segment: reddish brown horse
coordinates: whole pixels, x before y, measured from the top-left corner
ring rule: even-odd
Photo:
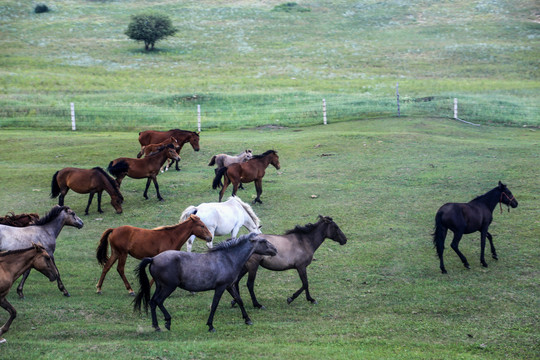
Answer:
[[[195,151],[199,151],[199,133],[195,132],[177,129],[172,129],[168,131],[163,131],[147,130],[139,133],[139,142],[141,145],[141,147],[146,146],[150,144],[156,144],[166,140],[171,137],[173,137],[178,141],[179,147],[177,150],[177,154],[180,154],[180,150],[186,142],[189,142],[194,150]],[[176,170],[179,171],[179,157],[176,161]],[[169,166],[166,167],[167,171]]]
[[[258,202],[261,203],[260,196],[262,193],[262,178],[264,177],[266,168],[271,164],[277,169],[280,169],[279,158],[276,151],[272,150],[269,150],[260,155],[256,155],[251,159],[246,162],[233,164],[228,167],[224,167],[217,170],[216,175],[213,181],[213,189],[217,189],[221,183],[221,178],[224,177],[223,186],[219,194],[219,201],[221,202],[224,193],[229,184],[232,183],[233,187],[232,195],[236,195],[239,185],[243,183],[255,182],[257,196],[253,202],[254,203]]]
[[[55,198],[59,196],[59,205],[64,206],[64,198],[70,188],[77,193],[84,194],[89,193],[89,198],[85,211],[85,215],[88,215],[88,211],[94,196],[97,192],[98,206],[98,212],[103,213],[101,206],[102,191],[106,191],[111,196],[111,204],[118,214],[122,213],[122,204],[124,199],[119,190],[118,184],[100,167],[95,167],[91,169],[83,169],[71,167],[67,167],[56,172],[53,176],[51,184],[51,198]]]
[[[212,235],[200,218],[195,215],[191,215],[188,219],[176,225],[160,227],[151,230],[129,226],[121,226],[117,228],[109,228],[103,234],[100,240],[96,253],[97,261],[103,266],[103,270],[97,286],[97,293],[101,295],[101,289],[105,276],[117,259],[118,263],[117,269],[130,295],[135,295],[125,275],[124,270],[128,254],[138,259],[146,257],[152,257],[166,250],[179,250],[192,234],[193,235],[208,242],[212,240]],[[108,243],[111,247],[111,257],[107,256]]]
[[[136,179],[147,178],[146,187],[143,196],[148,199],[147,193],[151,181],[153,181],[157,194],[158,200],[163,201],[159,191],[159,186],[157,182],[157,176],[161,167],[167,159],[179,160],[180,158],[172,144],[169,144],[161,149],[156,153],[141,159],[127,158],[117,158],[109,163],[108,170],[116,179],[119,187],[123,179],[126,176]]]
[[[33,243],[31,247],[18,250],[0,252],[0,306],[6,310],[11,315],[6,322],[0,329],[0,336],[7,332],[17,313],[15,309],[6,299],[7,296],[14,281],[27,271],[33,268],[39,271],[49,278],[50,282],[56,280],[58,276],[58,272],[54,262],[43,246]],[[0,344],[7,341],[0,337]]]
[[[159,143],[155,144],[151,144],[142,146],[140,151],[137,155],[137,158],[141,158],[143,155],[147,156],[158,151],[162,147],[171,144],[174,146],[175,150],[179,151],[181,147],[180,146],[178,142],[175,138],[171,136],[167,139]]]
[[[29,225],[33,223],[34,221],[39,220],[39,214],[35,213],[14,214],[12,211],[5,216],[0,218],[0,225],[5,225],[17,227],[24,227]]]

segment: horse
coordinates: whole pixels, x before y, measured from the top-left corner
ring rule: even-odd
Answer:
[[[236,238],[239,231],[243,225],[249,232],[260,234],[260,221],[250,205],[246,204],[238,196],[233,196],[223,203],[202,203],[197,206],[189,206],[181,213],[180,222],[186,219],[192,214],[197,214],[212,234],[212,240],[206,243],[208,247],[212,249],[213,239],[217,234],[217,236],[230,234],[232,238]],[[187,251],[191,252],[192,247],[195,237],[192,235],[187,242]]]
[[[253,157],[252,150],[247,149],[235,156],[231,156],[223,153],[212,156],[208,166],[216,165],[218,169],[222,167],[227,167],[234,163],[241,163],[247,161]]]
[[[168,144],[173,144],[175,150],[179,150],[180,146],[176,138],[172,137],[172,136],[159,143],[155,144],[150,144],[142,146],[140,151],[137,155],[136,157],[141,159],[142,155],[147,156],[158,151],[163,146],[170,145]]]
[[[466,268],[470,270],[470,266],[466,258],[460,251],[458,247],[460,241],[463,235],[473,233],[479,231],[481,235],[481,248],[480,261],[483,267],[488,267],[484,256],[486,240],[486,236],[489,240],[493,259],[499,260],[493,242],[492,235],[487,231],[493,219],[493,212],[497,204],[499,204],[502,212],[502,204],[507,205],[509,210],[518,206],[517,201],[505,184],[499,181],[498,186],[484,194],[475,198],[467,203],[449,203],[445,204],[438,209],[435,218],[435,229],[433,235],[433,242],[440,260],[440,269],[443,274],[447,273],[443,260],[444,242],[449,228],[454,234],[451,247],[459,257]]]
[[[59,205],[64,206],[64,198],[70,188],[77,193],[84,194],[90,193],[85,213],[87,215],[94,196],[97,192],[98,206],[98,212],[103,213],[101,206],[102,191],[106,191],[111,196],[111,204],[118,214],[122,213],[122,204],[124,199],[119,190],[117,182],[113,179],[100,167],[95,167],[91,169],[83,169],[71,167],[67,167],[58,171],[53,175],[51,183],[51,198],[55,198],[59,196]]]
[[[264,256],[257,254],[251,256],[242,269],[235,284],[236,289],[239,292],[238,286],[239,282],[244,275],[248,272],[247,288],[248,286],[254,308],[265,308],[257,300],[254,291],[254,283],[259,266],[275,271],[282,271],[292,269],[296,269],[301,279],[302,285],[291,297],[287,298],[287,303],[290,304],[305,290],[306,300],[316,305],[317,301],[310,295],[306,268],[312,262],[314,253],[327,238],[335,241],[342,245],[346,244],[347,240],[345,235],[331,217],[323,216],[319,216],[318,221],[314,224],[308,224],[304,226],[296,226],[294,229],[286,231],[284,235],[274,235],[260,234],[277,248],[277,255],[273,257]],[[235,300],[230,304],[235,305]]]
[[[180,154],[180,151],[185,143],[189,142],[194,150],[194,151],[198,152],[200,150],[199,143],[199,133],[195,132],[177,129],[172,129],[168,131],[163,131],[147,130],[139,133],[139,142],[141,145],[141,147],[151,144],[155,144],[163,141],[169,138],[169,137],[173,137],[177,140],[179,147],[177,150],[177,154]],[[179,171],[179,157],[176,161],[176,170]],[[167,171],[171,163],[164,169]]]
[[[278,170],[280,169],[279,157],[276,151],[272,150],[269,150],[262,154],[253,156],[253,158],[243,163],[236,163],[229,166],[218,169],[212,184],[213,189],[217,189],[221,184],[221,178],[224,177],[224,182],[221,190],[219,194],[219,201],[220,203],[226,189],[231,182],[233,185],[233,189],[232,194],[235,196],[240,183],[244,183],[255,182],[256,191],[257,195],[253,203],[262,203],[260,196],[262,193],[262,178],[264,177],[266,168],[271,164]]]
[[[122,226],[115,228],[109,228],[103,233],[96,251],[96,257],[99,264],[103,266],[103,270],[98,283],[96,286],[98,295],[102,293],[101,289],[103,284],[104,279],[107,273],[118,259],[117,270],[125,285],[130,295],[135,295],[125,275],[124,270],[128,254],[138,259],[154,256],[166,250],[179,250],[191,235],[196,236],[206,241],[211,241],[212,235],[198,216],[192,215],[187,219],[173,226],[165,226],[152,229],[146,229],[129,226]],[[111,248],[111,256],[107,257],[107,251],[109,243]]]
[[[152,258],[144,258],[135,270],[139,281],[140,289],[134,301],[134,310],[141,311],[141,302],[144,304],[147,313],[149,303],[150,305],[153,326],[156,331],[160,331],[157,320],[156,311],[156,306],[160,308],[165,318],[165,327],[170,331],[171,321],[171,316],[164,306],[164,301],[178,287],[193,292],[215,290],[210,313],[207,323],[210,332],[214,332],[213,319],[216,310],[223,293],[226,289],[239,305],[246,325],[253,324],[244,308],[241,298],[233,284],[244,264],[252,254],[256,254],[272,256],[276,254],[276,248],[265,239],[253,233],[220,243],[206,253],[192,253],[172,250],[166,251]],[[156,284],[156,289],[150,301],[150,286],[145,269],[150,264],[149,271]]]
[[[9,314],[9,318],[4,325],[0,328],[0,339],[0,343],[6,343],[5,339],[1,337],[4,333],[8,332],[10,326],[17,314],[16,310],[6,299],[9,292],[14,281],[24,273],[29,272],[32,267],[42,273],[52,281],[56,280],[58,276],[58,272],[54,262],[43,246],[33,243],[31,247],[15,250],[0,252],[0,306],[6,310]]]
[[[172,144],[170,144],[160,149],[157,153],[141,159],[128,158],[124,157],[115,159],[109,163],[107,170],[115,177],[119,187],[124,177],[127,176],[135,179],[148,178],[143,196],[148,200],[147,192],[152,180],[156,189],[157,197],[160,201],[164,201],[159,191],[159,186],[157,182],[157,176],[161,167],[168,158],[170,159],[179,160],[180,158]]]
[[[35,243],[40,243],[51,257],[54,264],[54,253],[56,246],[56,239],[64,226],[72,226],[81,229],[85,223],[77,216],[73,210],[66,206],[55,205],[46,215],[42,217],[33,224],[25,227],[15,227],[0,225],[0,251],[12,250],[16,250],[28,247]],[[23,291],[24,284],[31,270],[27,270],[18,286],[17,291],[20,298],[24,298]],[[60,273],[57,278],[57,284],[59,289],[65,296],[69,297],[70,295],[61,281]]]
[[[23,227],[27,226],[31,224],[35,221],[39,219],[39,214],[35,213],[31,213],[15,214],[11,212],[0,218],[0,225],[5,225],[19,227]]]

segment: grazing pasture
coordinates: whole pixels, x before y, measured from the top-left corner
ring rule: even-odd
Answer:
[[[539,251],[538,244],[540,211],[538,174],[540,133],[536,129],[472,126],[450,120],[426,118],[353,121],[306,128],[269,128],[224,132],[202,131],[200,152],[185,151],[182,171],[159,174],[164,203],[141,198],[139,181],[127,179],[122,183],[123,213],[117,215],[111,207],[104,207],[104,213],[84,216],[84,229],[65,228],[57,239],[56,262],[72,297],[62,297],[43,275],[33,271],[25,289],[26,300],[19,300],[13,290],[7,298],[19,312],[0,350],[3,358],[44,359],[101,359],[106,356],[121,359],[236,358],[363,359],[531,359],[539,357]],[[299,300],[287,305],[286,297],[301,285],[295,271],[275,272],[260,269],[255,283],[257,298],[268,310],[252,309],[244,278],[240,286],[253,326],[241,326],[238,308],[229,308],[230,295],[225,294],[219,307],[219,332],[209,335],[205,325],[212,300],[212,292],[194,294],[177,290],[164,303],[175,320],[170,331],[154,332],[149,316],[133,313],[132,297],[127,294],[118,275],[108,278],[107,296],[95,295],[95,285],[102,271],[95,259],[95,250],[103,230],[128,224],[148,228],[176,223],[185,206],[216,200],[210,184],[215,172],[207,164],[209,157],[225,148],[248,148],[258,153],[273,147],[280,152],[281,171],[269,171],[265,177],[265,202],[253,206],[263,225],[263,233],[276,234],[315,221],[318,214],[333,217],[347,237],[347,244],[342,247],[332,241],[324,241],[308,270],[310,286],[314,289],[318,305]],[[138,148],[137,132],[40,132],[9,130],[0,132],[0,154],[11,154],[0,161],[0,213],[38,212],[42,217],[56,201],[49,198],[50,177],[64,166],[105,167],[113,154],[128,154]],[[519,200],[519,208],[501,214],[497,207],[489,230],[495,239],[499,261],[491,260],[488,269],[479,263],[479,235],[464,235],[459,248],[469,258],[471,269],[465,269],[455,254],[445,258],[449,274],[441,275],[432,237],[435,211],[446,202],[465,202],[492,189],[501,179]],[[84,196],[70,196],[64,200],[76,213],[82,213],[88,201]],[[247,184],[241,195],[246,202],[255,197],[254,184]],[[134,269],[139,261],[128,258],[126,269]],[[125,275],[134,283],[135,275],[128,270]],[[76,143],[78,151],[70,151]]]

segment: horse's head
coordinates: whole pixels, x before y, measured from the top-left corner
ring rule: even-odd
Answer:
[[[199,133],[197,132],[192,132],[192,133],[189,139],[189,142],[194,150],[194,151],[198,151],[200,150],[199,143]]]
[[[63,211],[65,216],[64,220],[64,224],[66,225],[73,226],[79,229],[83,227],[84,223],[75,213],[73,210],[66,206],[65,206]]]
[[[181,145],[179,143],[176,138],[171,136],[169,140],[172,145],[174,146],[175,150],[179,150],[181,149]]]
[[[270,162],[278,171],[280,168],[279,155],[278,157],[277,152],[273,152],[270,156],[271,156],[271,160]]]
[[[508,206],[512,206],[510,207],[515,208],[518,206],[518,202],[515,198],[512,193],[507,187],[507,186],[500,181],[499,182],[498,187],[501,192],[500,198],[499,202],[500,202]]]
[[[175,147],[171,144],[167,146],[165,150],[168,158],[174,160],[180,161],[181,159],[177,152],[176,151]]]
[[[346,236],[345,235],[331,217],[319,215],[320,221],[324,222],[327,226],[326,231],[326,237],[335,241],[342,245],[346,244],[347,240]]]
[[[276,247],[267,240],[261,237],[254,233],[252,233],[248,236],[250,236],[249,241],[253,244],[254,252],[255,253],[261,255],[271,256],[275,256],[277,254],[277,250]]]
[[[193,222],[192,230],[192,234],[199,238],[204,240],[208,242],[212,242],[213,236],[204,223],[198,216],[192,214],[189,219]]]
[[[245,158],[244,161],[247,161],[253,158],[252,150],[250,149],[246,149],[244,153]]]
[[[123,212],[122,207],[123,200],[124,200],[122,195],[118,192],[118,195],[112,195],[111,198],[111,204],[114,208],[115,209],[117,214],[121,214]]]
[[[39,244],[32,243],[37,253],[33,260],[32,267],[39,271],[52,281],[56,280],[58,276],[58,271],[52,259],[43,246]]]

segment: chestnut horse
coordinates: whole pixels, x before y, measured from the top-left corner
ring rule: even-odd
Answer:
[[[116,159],[110,162],[107,169],[116,179],[119,187],[123,179],[126,176],[136,179],[147,178],[146,187],[143,196],[148,199],[147,193],[151,181],[153,181],[157,194],[158,200],[163,201],[159,191],[159,186],[157,182],[157,176],[161,167],[167,159],[179,160],[180,158],[172,144],[170,144],[160,149],[157,153],[153,154],[141,159],[127,158],[125,157]]]
[[[117,259],[118,263],[117,269],[130,295],[135,295],[125,275],[124,270],[128,254],[138,259],[146,257],[152,257],[166,250],[179,250],[192,234],[193,235],[208,242],[212,240],[212,235],[200,218],[195,215],[191,215],[188,219],[175,225],[159,227],[154,229],[144,229],[126,225],[115,228],[109,228],[103,233],[96,251],[96,257],[99,263],[104,267],[98,283],[96,286],[98,294],[101,294],[101,289],[105,276]],[[111,247],[111,257],[107,256],[108,243]]]
[[[12,211],[5,216],[0,218],[0,225],[5,225],[17,227],[23,227],[27,226],[31,224],[35,221],[39,220],[39,214],[35,213],[31,213],[15,214]]]
[[[111,204],[118,214],[122,213],[122,204],[124,199],[115,180],[110,177],[101,167],[95,167],[91,169],[83,169],[71,167],[67,167],[58,171],[53,175],[51,183],[51,198],[55,198],[59,196],[59,205],[64,206],[64,198],[70,188],[77,193],[84,194],[89,193],[89,198],[85,211],[85,215],[88,215],[88,211],[94,196],[97,192],[98,206],[98,212],[103,213],[101,206],[101,201],[102,193],[104,190],[111,196]]]
[[[177,141],[180,147],[177,150],[177,154],[180,154],[180,150],[186,142],[189,142],[194,150],[198,152],[200,150],[199,145],[199,133],[195,132],[177,129],[172,129],[168,131],[163,131],[147,130],[139,133],[139,142],[141,145],[141,147],[146,146],[150,144],[156,144],[166,140],[170,137],[174,137]],[[176,161],[176,170],[179,171],[179,157]],[[165,170],[168,170],[169,166],[167,166]]]
[[[277,169],[280,169],[279,158],[276,151],[272,150],[269,150],[260,155],[256,155],[251,159],[246,162],[233,164],[228,167],[225,167],[218,169],[212,185],[213,189],[217,189],[221,184],[221,178],[224,177],[224,180],[222,188],[219,194],[219,202],[221,202],[224,193],[229,184],[232,183],[233,187],[232,195],[236,195],[239,185],[243,183],[255,182],[255,184],[257,195],[253,203],[258,202],[262,204],[260,197],[262,193],[262,178],[264,177],[266,168],[271,164]]]
[[[142,146],[140,151],[137,155],[137,158],[141,158],[143,155],[147,156],[156,152],[162,147],[171,144],[173,144],[174,148],[178,151],[180,148],[178,141],[172,136],[167,139],[159,143],[155,144],[151,144]]]
[[[58,271],[52,259],[43,246],[32,243],[32,247],[16,250],[0,252],[0,306],[6,310],[11,315],[6,322],[0,329],[0,336],[1,336],[9,330],[10,326],[17,314],[15,308],[8,302],[6,298],[14,281],[24,273],[33,268],[41,272],[52,281],[56,280],[58,276]],[[6,340],[0,337],[0,343],[6,342]]]

